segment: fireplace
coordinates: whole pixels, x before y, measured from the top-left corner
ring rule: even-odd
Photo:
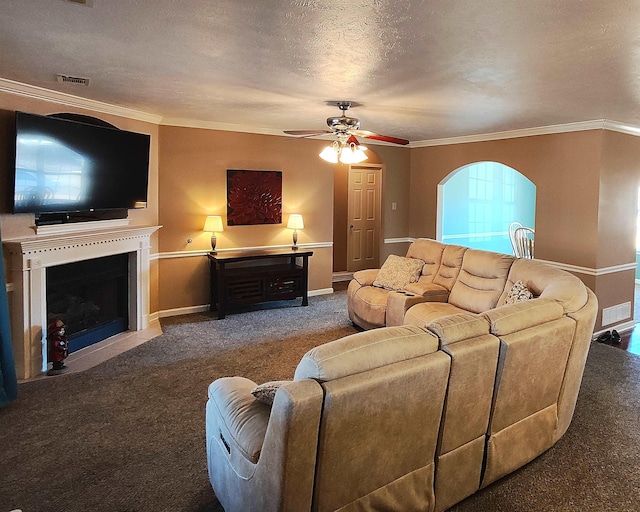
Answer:
[[[124,330],[138,331],[146,328],[149,323],[150,257],[150,237],[160,226],[140,227],[123,227],[115,224],[110,228],[110,221],[99,221],[77,226],[53,226],[48,229],[38,228],[37,236],[3,240],[3,246],[7,252],[13,291],[11,301],[12,338],[18,378],[27,379],[47,371],[46,327],[49,320],[49,314],[61,311],[50,311],[48,304],[55,300],[57,309],[64,307],[56,290],[68,287],[63,283],[72,281],[79,267],[70,267],[71,271],[65,274],[67,264],[81,263],[88,273],[98,273],[94,263],[101,258],[117,256],[121,265],[127,264],[126,276],[114,277],[122,271],[106,270],[106,283],[92,283],[85,304],[80,308],[85,310],[87,327],[91,327],[96,318],[115,309],[120,316],[107,322],[106,330],[118,328],[116,324],[124,325]],[[101,297],[113,293],[122,299],[119,305],[98,305],[96,301]],[[82,344],[93,341],[79,338],[74,350],[79,350]],[[100,314],[96,315],[95,307],[101,308]],[[79,332],[92,330],[81,327]]]
[[[47,324],[60,319],[65,325],[65,332],[70,353],[128,330],[128,287],[129,257],[126,253],[50,267],[46,274]]]

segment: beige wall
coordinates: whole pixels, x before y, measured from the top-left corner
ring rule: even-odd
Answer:
[[[638,137],[605,130],[602,134],[603,139],[598,206],[598,237],[596,249],[597,268],[605,268],[628,264],[636,261],[636,236],[638,188],[640,184],[640,141]],[[631,269],[612,273],[605,273],[595,276],[593,289],[599,300],[600,309],[631,301],[631,310],[634,310],[635,271]],[[597,322],[599,327],[601,320],[600,315]]]
[[[436,237],[437,185],[454,170],[471,163],[481,161],[497,161],[518,170],[537,186],[536,221],[536,258],[590,269],[595,275],[576,273],[597,293],[601,308],[633,300],[634,282],[632,272],[627,271],[601,275],[598,269],[635,262],[636,201],[638,185],[638,162],[640,138],[602,130],[585,131],[463,144],[416,148],[411,153],[411,204],[410,233],[412,237]]]
[[[410,232],[413,237],[436,237],[437,185],[452,172],[465,165],[480,161],[496,161],[511,167],[523,174],[536,185],[537,198],[536,211],[536,258],[594,268],[596,264],[596,252],[598,232],[598,211],[599,175],[602,131],[579,132],[529,137],[465,144],[417,148],[413,150],[411,162],[411,198],[412,210]]]
[[[327,247],[313,248],[314,255],[309,260],[309,290],[331,289],[333,222],[333,166],[316,157],[326,142],[306,139],[294,140],[283,137],[170,126],[160,126],[160,160],[159,189],[161,234],[159,250],[163,253],[182,252],[182,257],[160,259],[160,311],[208,304],[208,264],[205,256],[189,257],[189,252],[205,250],[210,247],[209,235],[201,231],[206,215],[223,215],[225,230],[218,237],[217,247],[222,249],[287,245],[291,244],[291,231],[285,228],[289,213],[303,213],[305,228],[299,234],[298,244],[327,244]],[[278,170],[283,172],[283,223],[275,225],[226,226],[226,173],[228,169],[265,170]]]

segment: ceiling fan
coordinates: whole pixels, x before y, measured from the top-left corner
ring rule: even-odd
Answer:
[[[320,156],[330,162],[337,163],[338,158],[344,163],[357,163],[367,158],[364,153],[365,147],[360,145],[355,136],[402,145],[410,144],[408,140],[384,135],[365,130],[360,130],[360,119],[346,116],[346,111],[352,107],[352,101],[339,101],[335,104],[342,112],[341,116],[327,118],[328,129],[316,130],[285,130],[284,133],[302,138],[335,133],[337,140],[330,146],[324,149]]]

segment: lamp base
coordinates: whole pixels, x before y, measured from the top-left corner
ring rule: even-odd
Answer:
[[[212,235],[211,238],[211,247],[212,251],[211,252],[215,254],[216,253],[215,248],[216,250],[217,239],[215,235]]]

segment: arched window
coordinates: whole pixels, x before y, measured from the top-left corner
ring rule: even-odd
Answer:
[[[447,243],[508,254],[513,254],[509,236],[509,225],[513,222],[518,222],[526,227],[535,228],[536,186],[521,173],[505,165],[495,162],[477,162],[457,169],[447,176],[438,187],[438,204],[437,239]]]

